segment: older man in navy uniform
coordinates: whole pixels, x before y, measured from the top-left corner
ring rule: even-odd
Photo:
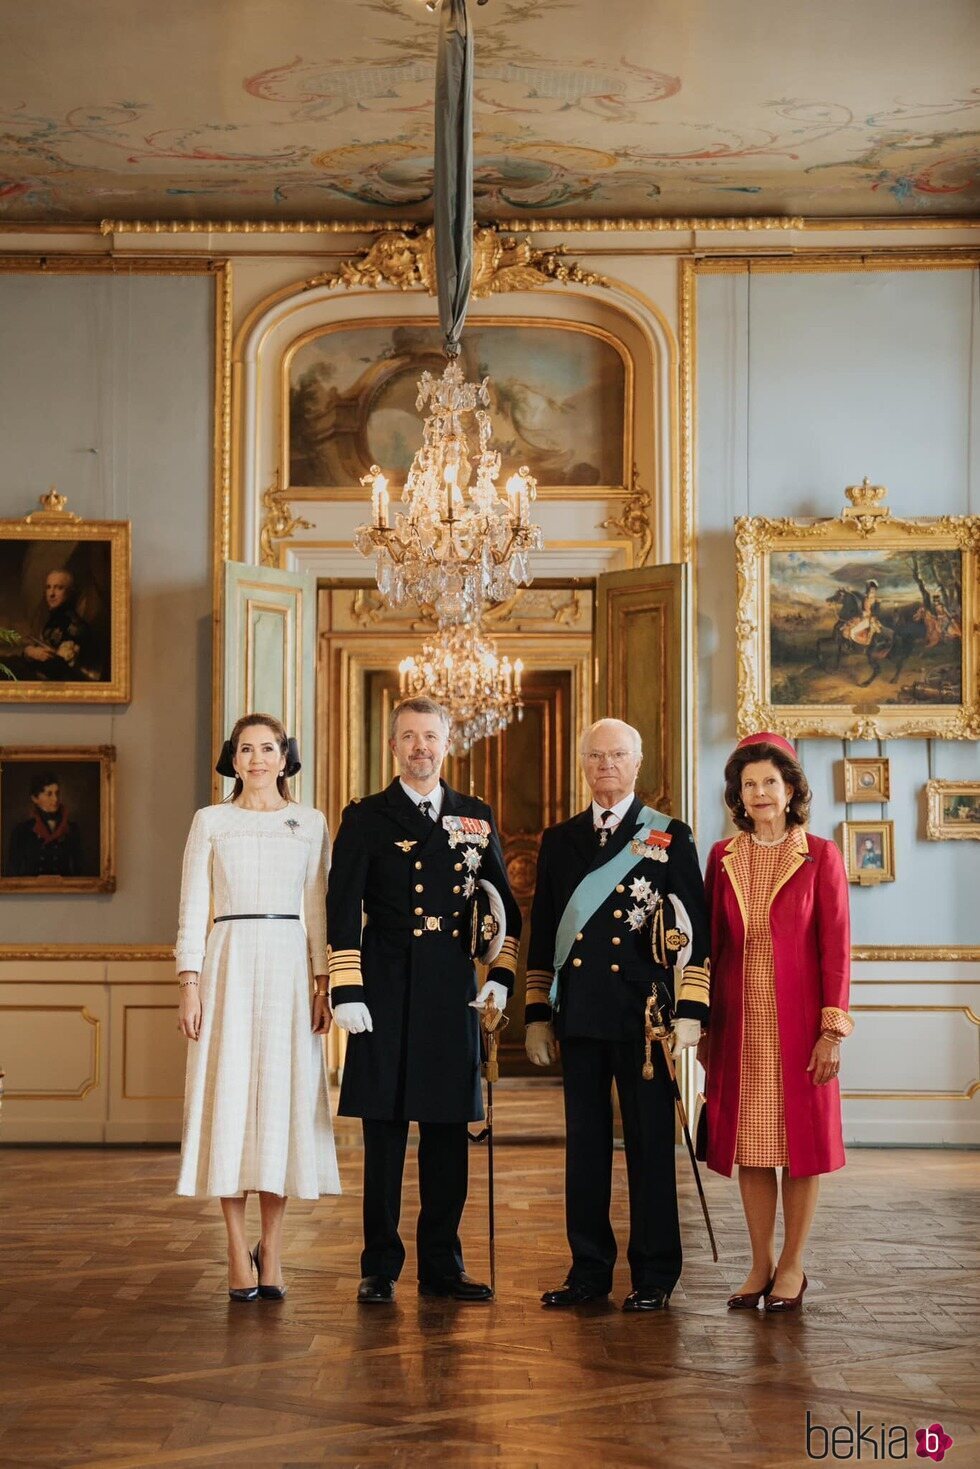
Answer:
[[[540,849],[528,955],[526,1023],[528,1056],[538,1066],[553,1063],[560,1041],[566,1121],[566,1223],[572,1262],[565,1284],[542,1295],[543,1306],[562,1309],[609,1296],[617,1247],[609,1219],[613,1136],[611,1088],[615,1080],[623,1124],[630,1202],[629,1262],[633,1287],[622,1307],[628,1311],[664,1310],[680,1273],[682,1257],[676,1194],[673,1097],[663,1053],[654,1046],[652,1079],[643,1079],[646,1002],[652,991],[673,1025],[673,1053],[695,1045],[708,1012],[709,930],[702,880],[691,828],[643,805],[634,793],[643,753],[639,733],[619,720],[602,719],[584,733],[580,754],[593,799],[586,811],[544,832]]]
[[[484,801],[457,793],[439,778],[451,731],[447,712],[430,698],[404,700],[392,713],[389,743],[401,774],[384,790],[347,806],[334,846],[327,898],[331,1006],[336,1023],[349,1034],[339,1113],[364,1119],[364,1245],[358,1301],[367,1304],[391,1303],[406,1253],[398,1229],[408,1125],[417,1121],[420,1200],[417,1239],[419,1293],[470,1302],[490,1300],[490,1288],[465,1274],[458,1232],[468,1181],[468,1123],[483,1118],[478,1007],[490,997],[503,1010],[512,990],[522,918],[509,887],[492,810]],[[506,935],[478,994],[470,940],[475,903],[487,891]]]

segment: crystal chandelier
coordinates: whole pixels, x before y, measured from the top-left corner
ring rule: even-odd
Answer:
[[[418,655],[404,659],[399,666],[401,699],[425,693],[447,708],[453,722],[452,750],[467,752],[474,743],[499,733],[516,715],[519,721],[523,714],[521,682],[524,662],[499,656],[495,643],[483,636],[478,623],[441,625],[435,635],[423,645]]]
[[[530,506],[536,495],[536,480],[525,465],[509,478],[503,495],[496,486],[501,466],[500,453],[492,449],[487,378],[478,384],[466,382],[457,357],[451,357],[441,377],[423,372],[415,407],[421,412],[427,405],[422,444],[415,456],[401,496],[406,511],[397,511],[391,525],[388,480],[376,464],[360,482],[372,487],[372,522],[357,527],[354,546],[365,556],[375,555],[377,587],[389,607],[426,603],[435,607],[440,621],[469,622],[477,617],[483,604],[501,602],[532,581],[528,557],[543,545],[541,529],[530,521]],[[464,418],[474,414],[477,444],[472,446]]]

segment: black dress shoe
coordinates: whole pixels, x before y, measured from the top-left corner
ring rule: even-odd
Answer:
[[[568,1283],[556,1290],[546,1291],[541,1297],[541,1304],[548,1308],[565,1309],[608,1298],[609,1292],[608,1288],[572,1283]]]
[[[624,1301],[621,1309],[625,1312],[660,1311],[668,1309],[669,1303],[669,1292],[658,1287],[649,1287],[642,1290],[633,1289]]]
[[[229,1298],[232,1302],[243,1303],[255,1301],[259,1296],[259,1288],[257,1284],[246,1288],[229,1288],[228,1292]],[[249,1253],[250,1266],[257,1270],[254,1257]]]
[[[454,1276],[432,1279],[420,1279],[418,1285],[419,1296],[448,1298],[466,1303],[479,1303],[492,1301],[492,1292],[489,1285],[475,1281],[464,1272]]]
[[[395,1281],[388,1277],[379,1275],[366,1277],[361,1280],[357,1293],[357,1302],[367,1304],[393,1304],[395,1297]]]
[[[258,1294],[260,1299],[282,1301],[286,1298],[286,1288],[272,1285],[263,1285],[260,1280],[258,1287]],[[261,1240],[256,1246],[253,1256],[257,1272],[260,1278],[262,1273],[261,1254]]]

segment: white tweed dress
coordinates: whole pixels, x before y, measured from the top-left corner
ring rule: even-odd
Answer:
[[[330,840],[322,813],[295,803],[274,812],[253,812],[227,803],[203,808],[195,814],[184,855],[176,958],[178,971],[199,971],[202,1014],[200,1040],[188,1043],[181,1164],[177,1194],[196,1197],[231,1197],[251,1190],[307,1199],[341,1191],[329,1107],[322,1040],[311,1032],[311,972],[327,974],[325,892]],[[286,920],[237,920],[208,927],[212,898],[215,915],[250,913],[302,914],[306,923]]]

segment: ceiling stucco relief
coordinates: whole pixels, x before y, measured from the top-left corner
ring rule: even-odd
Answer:
[[[980,93],[973,59],[980,51],[980,11],[973,0],[937,0],[928,8],[907,0],[835,0],[799,10],[778,0],[604,0],[495,0],[476,10],[475,177],[477,217],[711,214],[971,214],[980,206]],[[435,20],[418,0],[215,0],[208,4],[151,0],[37,0],[4,18],[0,81],[0,218],[31,220],[149,217],[304,218],[431,218]]]

